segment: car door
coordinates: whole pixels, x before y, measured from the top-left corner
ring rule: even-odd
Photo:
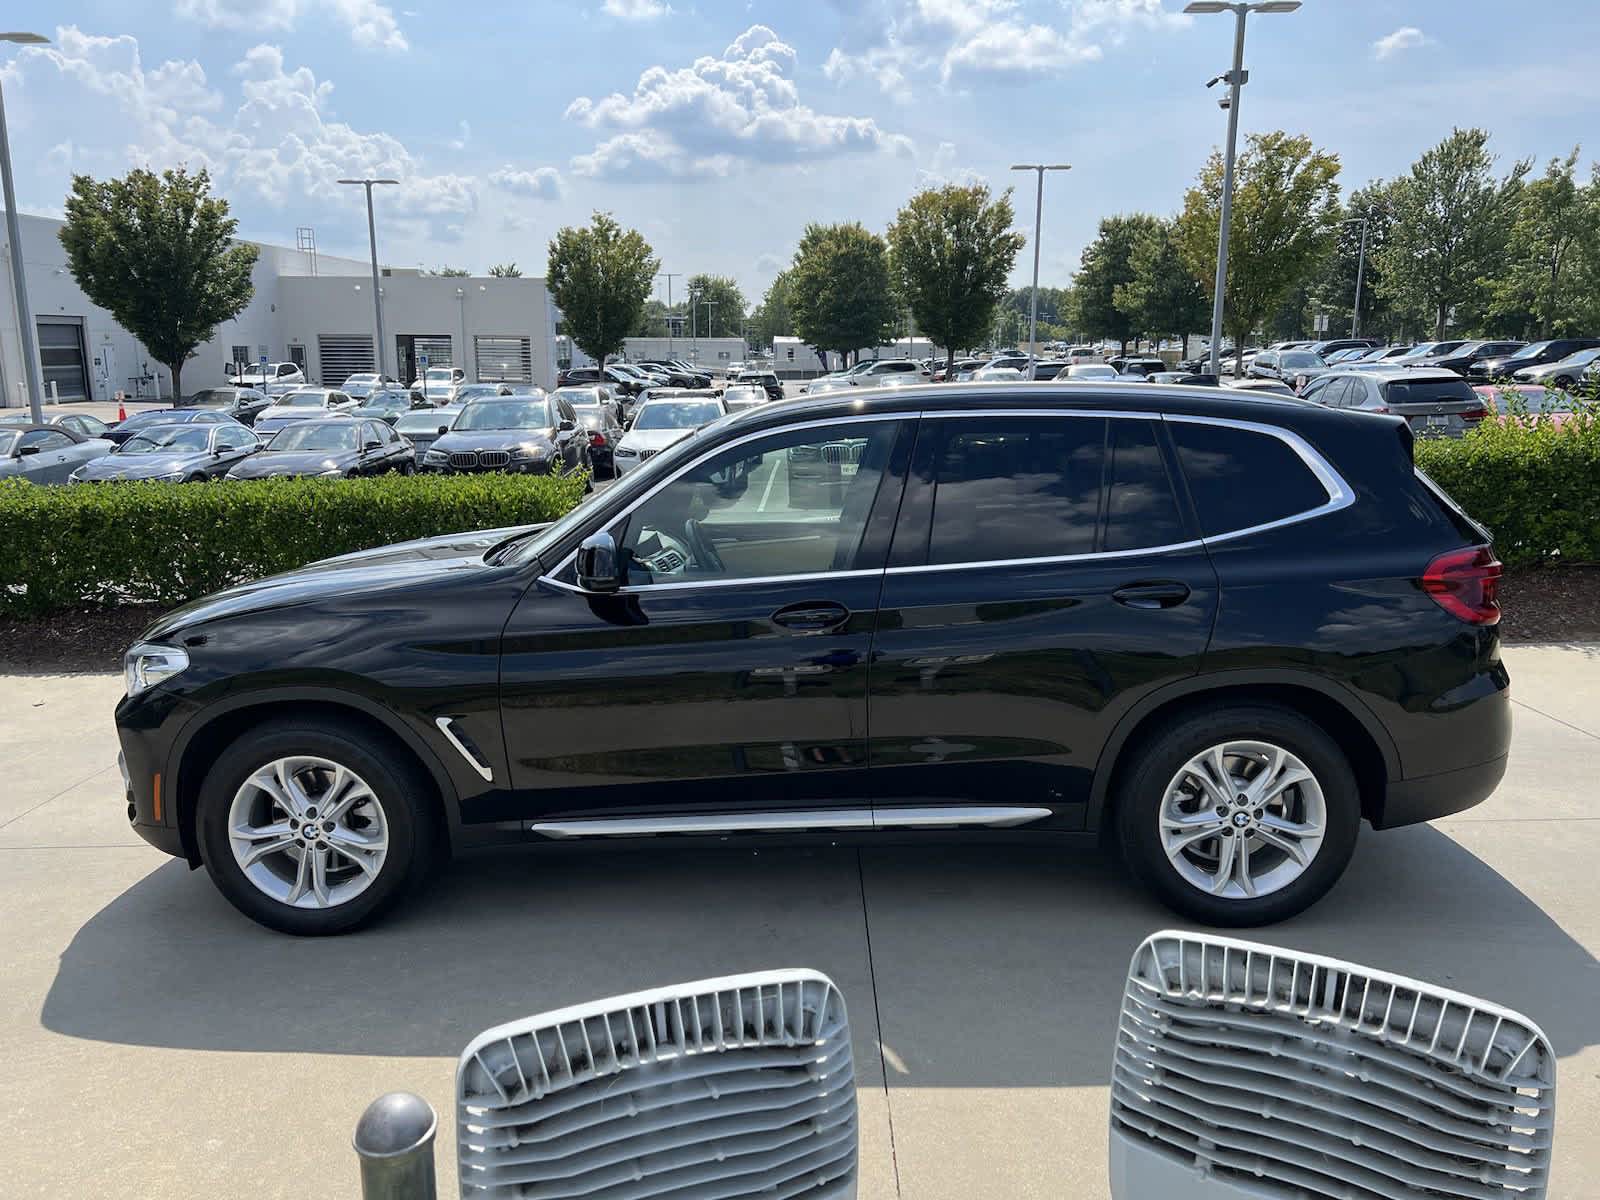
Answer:
[[[1116,721],[1141,695],[1197,672],[1217,605],[1216,578],[1174,475],[1164,423],[1153,413],[1015,412],[925,413],[886,573],[873,656],[870,752],[880,825],[916,824],[964,807],[975,810],[958,821],[979,826],[1037,823],[1043,828],[1081,828],[1099,753]]]
[[[213,445],[216,452],[207,468],[207,474],[214,479],[225,476],[232,467],[256,450],[258,444],[254,435],[248,429],[223,426],[217,429]]]
[[[23,434],[19,442],[18,452],[23,466],[23,476],[37,484],[63,483],[80,462],[72,453],[76,444],[68,434],[56,429],[36,429]]]
[[[741,813],[756,828],[807,824],[870,825],[867,762],[867,674],[883,563],[915,426],[911,418],[854,417],[754,433],[699,456],[619,511],[598,500],[594,526],[612,532],[624,572],[623,587],[611,595],[581,589],[569,554],[527,591],[504,629],[501,668],[502,720],[517,813],[538,833],[556,833],[561,822],[644,820],[650,829],[705,829]]]
[[[563,469],[574,470],[582,466],[583,456],[582,452],[583,436],[579,429],[575,411],[567,400],[561,397],[551,397],[547,403],[553,423],[550,433],[563,464]]]

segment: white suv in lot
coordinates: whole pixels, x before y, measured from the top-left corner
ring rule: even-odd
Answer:
[[[913,379],[927,380],[931,374],[919,363],[912,360],[877,360],[853,375],[853,381],[859,386],[874,386],[881,383],[886,376],[907,376]]]
[[[235,372],[231,363],[227,372],[230,381],[241,387],[254,387],[270,396],[282,395],[306,386],[308,381],[302,368],[294,362],[268,363],[264,371],[259,365],[249,366]]]

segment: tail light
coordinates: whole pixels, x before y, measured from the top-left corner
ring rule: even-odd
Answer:
[[[1479,408],[1467,410],[1460,414],[1464,421],[1480,421],[1486,418],[1488,414],[1486,407],[1479,407]]]
[[[1443,609],[1459,619],[1476,625],[1495,625],[1502,615],[1497,596],[1503,566],[1486,545],[1452,551],[1438,556],[1428,564],[1421,581],[1423,589]]]
[[[590,432],[590,446],[596,448],[604,448],[607,444],[607,440],[602,432],[595,431]]]

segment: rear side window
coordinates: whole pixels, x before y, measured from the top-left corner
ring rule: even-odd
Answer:
[[[1470,401],[1479,399],[1465,379],[1458,378],[1451,380],[1397,380],[1386,383],[1383,387],[1386,403],[1393,405]]]
[[[1187,537],[1171,480],[1157,440],[1157,422],[1114,419],[1108,422],[1105,519],[1100,549],[1106,551],[1130,550],[1176,544]]]
[[[1280,438],[1266,433],[1206,423],[1170,420],[1169,427],[1198,515],[1203,536],[1213,537],[1278,521],[1319,508],[1329,501],[1329,492],[1294,450]]]

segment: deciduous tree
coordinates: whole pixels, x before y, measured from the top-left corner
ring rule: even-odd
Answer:
[[[1231,335],[1240,356],[1247,339],[1295,287],[1306,282],[1329,249],[1338,207],[1338,156],[1314,148],[1309,138],[1277,132],[1250,135],[1235,164],[1234,201],[1224,301],[1224,331]],[[1214,151],[1186,198],[1175,232],[1181,258],[1212,294],[1214,286],[1223,179],[1222,153]]]
[[[1580,184],[1575,177],[1579,151],[1576,147],[1565,159],[1551,159],[1543,176],[1526,184],[1521,190],[1510,226],[1502,275],[1496,280],[1494,308],[1499,313],[1525,311],[1532,315],[1539,337],[1588,333],[1583,305],[1573,284],[1584,255],[1600,238],[1600,187]]]
[[[209,173],[203,169],[193,175],[181,168],[157,174],[140,168],[119,179],[98,181],[86,175],[75,175],[66,202],[66,221],[59,234],[73,278],[91,301],[108,312],[170,370],[174,395],[182,397],[181,375],[183,364],[214,334],[217,325],[238,315],[254,295],[251,275],[259,253],[257,246],[233,242],[237,226],[224,200],[211,196]]]
[[[892,267],[901,300],[910,308],[919,330],[947,350],[947,370],[952,367],[957,348],[974,345],[989,329],[998,306],[1007,294],[1007,279],[1025,238],[1010,230],[1014,217],[1009,188],[995,199],[986,185],[948,185],[919,192],[900,210],[888,233]]]
[[[746,300],[733,278],[706,274],[698,274],[690,277],[688,283],[689,292],[697,307],[688,327],[703,337],[738,337],[742,335],[742,324],[746,311]]]
[[[832,225],[807,225],[788,274],[788,294],[796,335],[819,350],[845,353],[881,344],[891,335],[897,316],[891,289],[887,244],[857,222]]]
[[[548,246],[547,280],[551,295],[562,314],[564,331],[572,336],[574,342],[604,368],[606,357],[622,350],[626,338],[637,326],[660,264],[646,240],[635,230],[624,230],[608,213],[595,212],[588,227],[562,227]]]
[[[1208,326],[1211,308],[1206,289],[1184,263],[1175,240],[1173,222],[1158,221],[1153,225],[1140,227],[1135,231],[1129,256],[1132,278],[1114,289],[1114,302],[1119,310],[1126,313],[1134,328],[1152,337],[1174,335],[1182,339],[1186,349],[1189,334]]]
[[[514,260],[507,263],[492,265],[488,271],[489,276],[500,278],[514,278],[521,277],[523,273]]]
[[[790,277],[788,271],[783,271],[775,278],[766,291],[760,304],[751,313],[749,319],[749,335],[752,346],[770,347],[775,337],[793,335],[793,318],[789,300]]]
[[[1118,305],[1117,291],[1134,281],[1133,251],[1137,242],[1159,230],[1160,220],[1146,213],[1105,217],[1100,223],[1096,238],[1082,252],[1080,269],[1074,280],[1075,311],[1076,322],[1087,336],[1117,341],[1124,352],[1130,339],[1142,331],[1130,310]]]

